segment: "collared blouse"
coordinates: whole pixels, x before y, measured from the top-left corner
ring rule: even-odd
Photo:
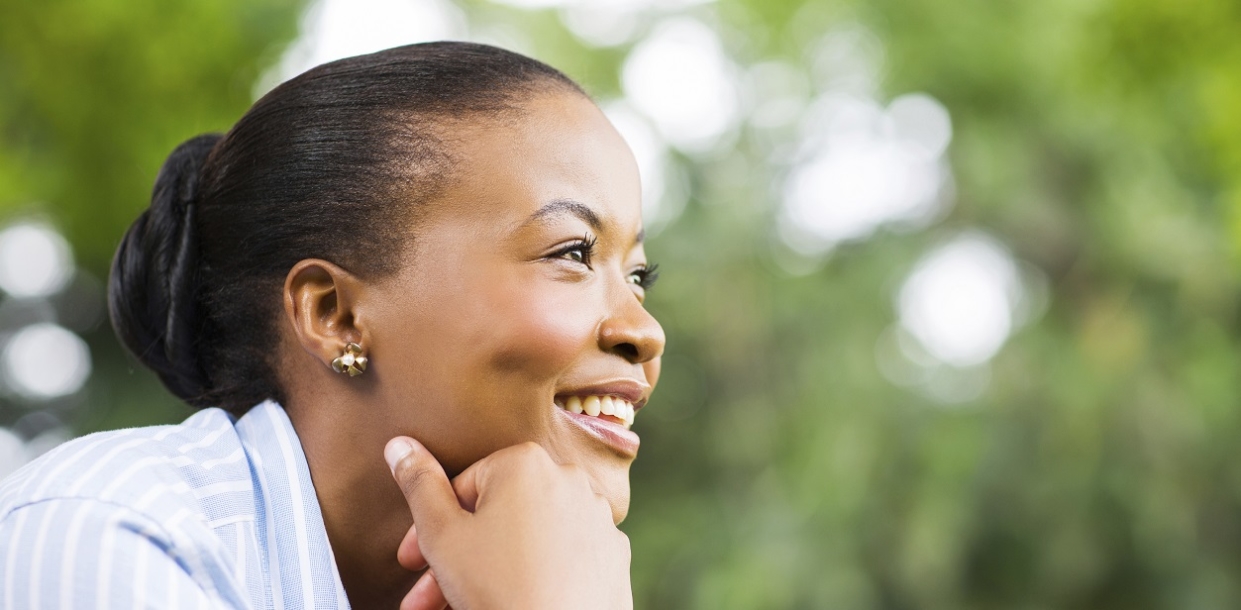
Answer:
[[[344,609],[349,607],[333,556],[302,446],[283,408],[269,400],[237,419],[221,409],[203,409],[181,424],[101,432],[67,442],[0,482],[0,608],[151,608]]]

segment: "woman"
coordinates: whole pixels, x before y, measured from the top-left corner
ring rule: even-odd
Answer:
[[[156,606],[298,607],[458,607],[630,607],[627,539],[615,528],[629,509],[628,469],[639,443],[629,427],[657,380],[664,333],[641,304],[655,274],[643,256],[639,180],[633,155],[605,117],[571,80],[544,64],[500,49],[468,43],[433,43],[403,47],[320,66],[278,87],[256,103],[227,134],[194,137],[172,153],[157,178],[151,205],[133,225],[118,248],[109,293],[113,324],[126,345],[174,394],[202,410],[183,424],[96,434],[66,444],[12,476],[0,489],[0,574],[4,607]]]

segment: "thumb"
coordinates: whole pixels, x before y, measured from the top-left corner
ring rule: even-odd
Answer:
[[[407,501],[419,533],[419,545],[425,547],[445,525],[456,518],[467,513],[460,507],[450,482],[440,464],[430,452],[417,441],[408,437],[396,437],[388,442],[383,453],[396,481]]]

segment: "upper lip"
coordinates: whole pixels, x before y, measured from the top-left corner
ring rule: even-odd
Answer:
[[[640,409],[647,403],[651,386],[643,382],[632,379],[619,379],[571,389],[562,390],[555,394],[557,398],[572,396],[584,397],[589,396],[610,396],[623,399],[632,404],[635,411]]]

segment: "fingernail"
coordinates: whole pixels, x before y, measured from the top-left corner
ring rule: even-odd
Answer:
[[[409,439],[402,437],[398,437],[389,441],[385,448],[384,453],[385,458],[391,470],[395,470],[396,464],[413,451],[413,446]]]

